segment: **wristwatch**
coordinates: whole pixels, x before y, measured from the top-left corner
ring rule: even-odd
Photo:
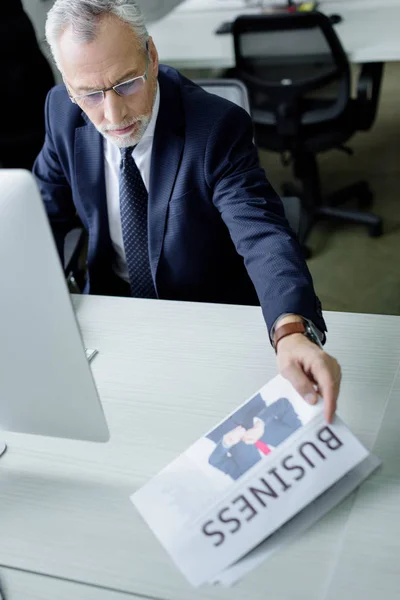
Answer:
[[[316,344],[323,350],[323,347],[319,336],[318,331],[313,322],[307,319],[302,318],[302,320],[289,323],[279,326],[275,331],[273,337],[273,346],[276,352],[278,343],[282,338],[295,333],[300,333],[306,336],[311,341]]]

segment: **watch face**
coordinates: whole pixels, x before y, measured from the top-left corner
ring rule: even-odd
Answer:
[[[307,333],[313,341],[314,341],[317,336],[316,335],[314,330],[309,326],[307,328]]]
[[[306,334],[309,339],[315,343],[320,347],[322,348],[322,345],[315,327],[313,323],[312,323],[308,321],[306,323],[305,321]]]
[[[315,332],[313,328],[309,322],[307,322],[305,326],[306,328],[306,332],[312,335],[315,335]]]

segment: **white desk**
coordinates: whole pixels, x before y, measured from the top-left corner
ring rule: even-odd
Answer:
[[[165,17],[159,21],[149,25],[149,32],[152,36],[158,49],[161,62],[180,68],[229,68],[235,65],[232,37],[230,34],[216,36],[215,31],[223,21],[232,21],[240,14],[259,13],[260,9],[246,7],[244,0],[186,0]],[[332,1],[321,3],[320,9],[328,15],[338,13],[343,17],[343,21],[334,27],[352,63],[383,62],[400,60],[400,37],[398,33],[398,23],[400,23],[400,3],[396,0],[355,0],[348,2]]]
[[[266,594],[275,600],[371,600],[400,598],[400,474],[399,470],[400,386],[400,317],[328,313],[326,317],[330,331],[328,349],[340,359],[345,374],[339,412],[362,441],[382,458],[386,465],[353,496],[302,537],[269,560],[230,591],[215,588],[192,590],[132,507],[128,496],[227,413],[275,374],[275,360],[259,308],[92,297],[74,297],[86,345],[100,350],[92,365],[111,431],[111,441],[104,445],[7,434],[8,450],[0,461],[0,583],[5,589],[6,600],[95,599],[123,600],[127,594],[172,600],[198,599],[265,600]]]

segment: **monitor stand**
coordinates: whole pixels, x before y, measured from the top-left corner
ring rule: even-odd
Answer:
[[[7,447],[5,443],[4,442],[0,440],[0,458],[5,451]]]

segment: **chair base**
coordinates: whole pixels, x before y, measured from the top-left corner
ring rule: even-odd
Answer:
[[[341,209],[336,207],[328,206],[321,206],[317,211],[316,216],[315,214],[316,219],[329,218],[351,223],[362,224],[368,226],[368,233],[370,237],[380,237],[383,233],[383,226],[381,218],[371,213],[354,210]]]
[[[339,221],[364,225],[368,227],[368,233],[370,237],[380,237],[383,233],[383,226],[382,219],[375,214],[361,210],[352,210],[339,207],[346,202],[353,200],[357,200],[357,205],[361,208],[365,208],[371,205],[373,199],[373,195],[367,182],[363,181],[359,181],[337,191],[316,203],[314,198],[310,198],[304,191],[291,184],[285,184],[282,190],[284,195],[297,195],[301,200],[303,210],[305,214],[305,225],[299,237],[306,259],[312,255],[305,243],[312,228],[317,221],[324,219],[333,219]]]
[[[373,195],[366,181],[360,181],[347,186],[324,198],[322,197],[320,177],[316,155],[303,148],[291,153],[294,178],[300,183],[300,190],[291,184],[284,185],[284,195],[296,195],[300,198],[304,215],[305,225],[302,229],[299,236],[300,242],[303,246],[315,222],[321,219],[333,219],[344,222],[361,224],[367,226],[369,235],[374,238],[383,234],[383,227],[381,218],[372,213],[360,210],[340,208],[341,204],[354,199],[360,208],[365,208],[372,203]]]

